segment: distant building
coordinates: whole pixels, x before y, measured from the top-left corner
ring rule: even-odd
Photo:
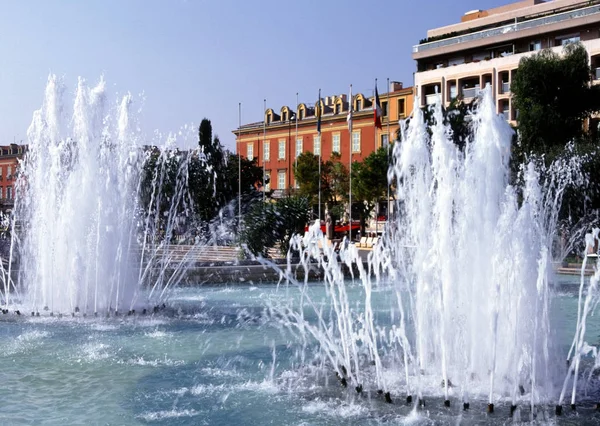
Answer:
[[[515,124],[519,114],[512,105],[510,86],[522,57],[531,55],[544,48],[552,48],[559,52],[565,44],[581,41],[587,50],[596,80],[600,81],[600,1],[564,0],[545,1],[537,0],[525,0],[488,10],[476,10],[467,12],[458,23],[443,27],[429,30],[426,38],[413,48],[413,57],[417,62],[418,70],[415,75],[415,93],[419,95],[421,106],[434,103],[439,93],[443,105],[447,106],[453,98],[462,97],[466,102],[477,96],[477,92],[488,84],[492,86],[498,113],[502,113],[506,119]]]
[[[9,144],[11,145],[0,146],[0,211],[5,212],[11,211],[14,205],[15,191],[15,183],[17,178],[19,163],[27,149],[26,145]]]
[[[352,161],[361,161],[381,146],[385,146],[396,138],[400,120],[412,111],[413,99],[412,87],[404,88],[400,82],[390,82],[389,92],[379,93],[382,115],[382,126],[380,130],[374,126],[373,96],[367,97],[360,93],[353,96],[353,130],[350,136],[347,121],[349,102],[346,94],[322,97],[321,106],[323,112],[321,120],[321,137],[319,138],[314,104],[301,103],[294,109],[284,106],[276,110],[269,107],[264,114],[264,121],[246,124],[233,131],[236,136],[236,152],[247,158],[257,158],[260,167],[265,167],[266,176],[269,180],[266,190],[273,190],[275,196],[281,196],[289,192],[296,184],[293,173],[294,160],[302,153],[308,151],[317,155],[321,153],[323,161],[328,161],[334,152],[339,153],[343,163],[348,164],[350,160],[350,148],[352,148]],[[296,113],[298,118],[296,132]]]

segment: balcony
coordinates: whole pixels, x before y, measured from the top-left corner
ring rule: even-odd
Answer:
[[[595,67],[594,78],[595,80],[599,80],[600,78],[600,67],[596,68]]]
[[[426,105],[434,105],[437,103],[439,95],[436,93],[432,94],[430,94],[425,96]]]
[[[465,99],[469,98],[473,98],[477,96],[480,90],[480,88],[478,87],[473,87],[471,88],[463,88],[462,90],[463,96]]]
[[[510,83],[508,82],[502,82],[502,91],[501,93],[503,94],[510,93]]]
[[[511,24],[454,37],[450,37],[413,46],[413,53],[417,53],[432,49],[453,45],[475,40],[487,39],[494,36],[507,34],[527,29],[542,27],[546,25],[588,16],[600,13],[600,5],[595,5],[589,7],[562,12],[539,18],[527,20]]]

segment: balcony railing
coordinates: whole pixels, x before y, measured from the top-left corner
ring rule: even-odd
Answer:
[[[595,69],[595,78],[596,80],[600,79],[600,67],[599,67]]]
[[[510,117],[510,111],[508,110],[503,110],[502,113],[501,113],[506,121],[509,121]]]
[[[426,104],[427,105],[432,105],[436,104],[439,96],[439,94],[430,94],[425,96]]]
[[[503,94],[510,93],[510,83],[508,82],[502,82],[502,92]]]
[[[463,97],[466,98],[473,98],[477,96],[480,90],[479,87],[474,87],[472,88],[464,88],[462,89]]]
[[[462,43],[474,40],[478,40],[532,28],[539,27],[554,23],[566,21],[578,18],[600,13],[600,4],[588,7],[569,11],[535,19],[528,20],[498,27],[458,36],[421,44],[413,46],[413,53],[422,52],[428,50]]]

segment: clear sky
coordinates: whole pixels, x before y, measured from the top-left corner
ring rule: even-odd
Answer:
[[[457,23],[463,13],[472,9],[487,9],[512,2],[508,0],[302,0],[298,1],[250,0],[0,0],[0,145],[24,139],[34,110],[40,107],[48,73],[62,75],[72,98],[79,75],[94,83],[103,74],[111,93],[145,94],[140,120],[145,133],[150,134],[156,129],[165,132],[176,130],[185,123],[199,123],[204,116],[212,120],[214,131],[229,150],[234,148],[235,138],[231,131],[238,126],[238,103],[242,102],[242,123],[261,121],[263,111],[263,98],[267,98],[267,106],[278,110],[283,104],[295,108],[297,91],[301,102],[314,103],[321,87],[323,96],[348,92],[349,83],[353,84],[355,91],[371,96],[375,78],[379,78],[379,92],[385,92],[386,77],[411,86],[416,63],[411,58],[412,46],[426,36],[427,29]]]

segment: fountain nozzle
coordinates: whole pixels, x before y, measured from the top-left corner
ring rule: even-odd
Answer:
[[[572,411],[576,411],[576,404],[571,404],[570,407],[572,410]]]
[[[406,399],[407,404],[411,404],[413,400],[413,399],[412,395],[408,395]]]
[[[361,394],[363,390],[363,386],[360,384],[356,386],[355,389],[358,394]]]
[[[489,403],[487,407],[487,413],[491,414],[492,413],[494,412],[494,405],[493,403]]]
[[[21,314],[19,310],[16,310],[15,312],[19,317]]]
[[[450,400],[445,400],[444,402],[444,406],[446,407],[450,407]]]
[[[510,410],[510,417],[513,417],[514,412],[516,411],[517,407],[516,405],[511,405]]]
[[[561,416],[562,414],[562,405],[556,405],[555,410],[556,417],[557,416]]]
[[[470,406],[470,403],[468,402],[463,402],[463,411],[469,410]]]

